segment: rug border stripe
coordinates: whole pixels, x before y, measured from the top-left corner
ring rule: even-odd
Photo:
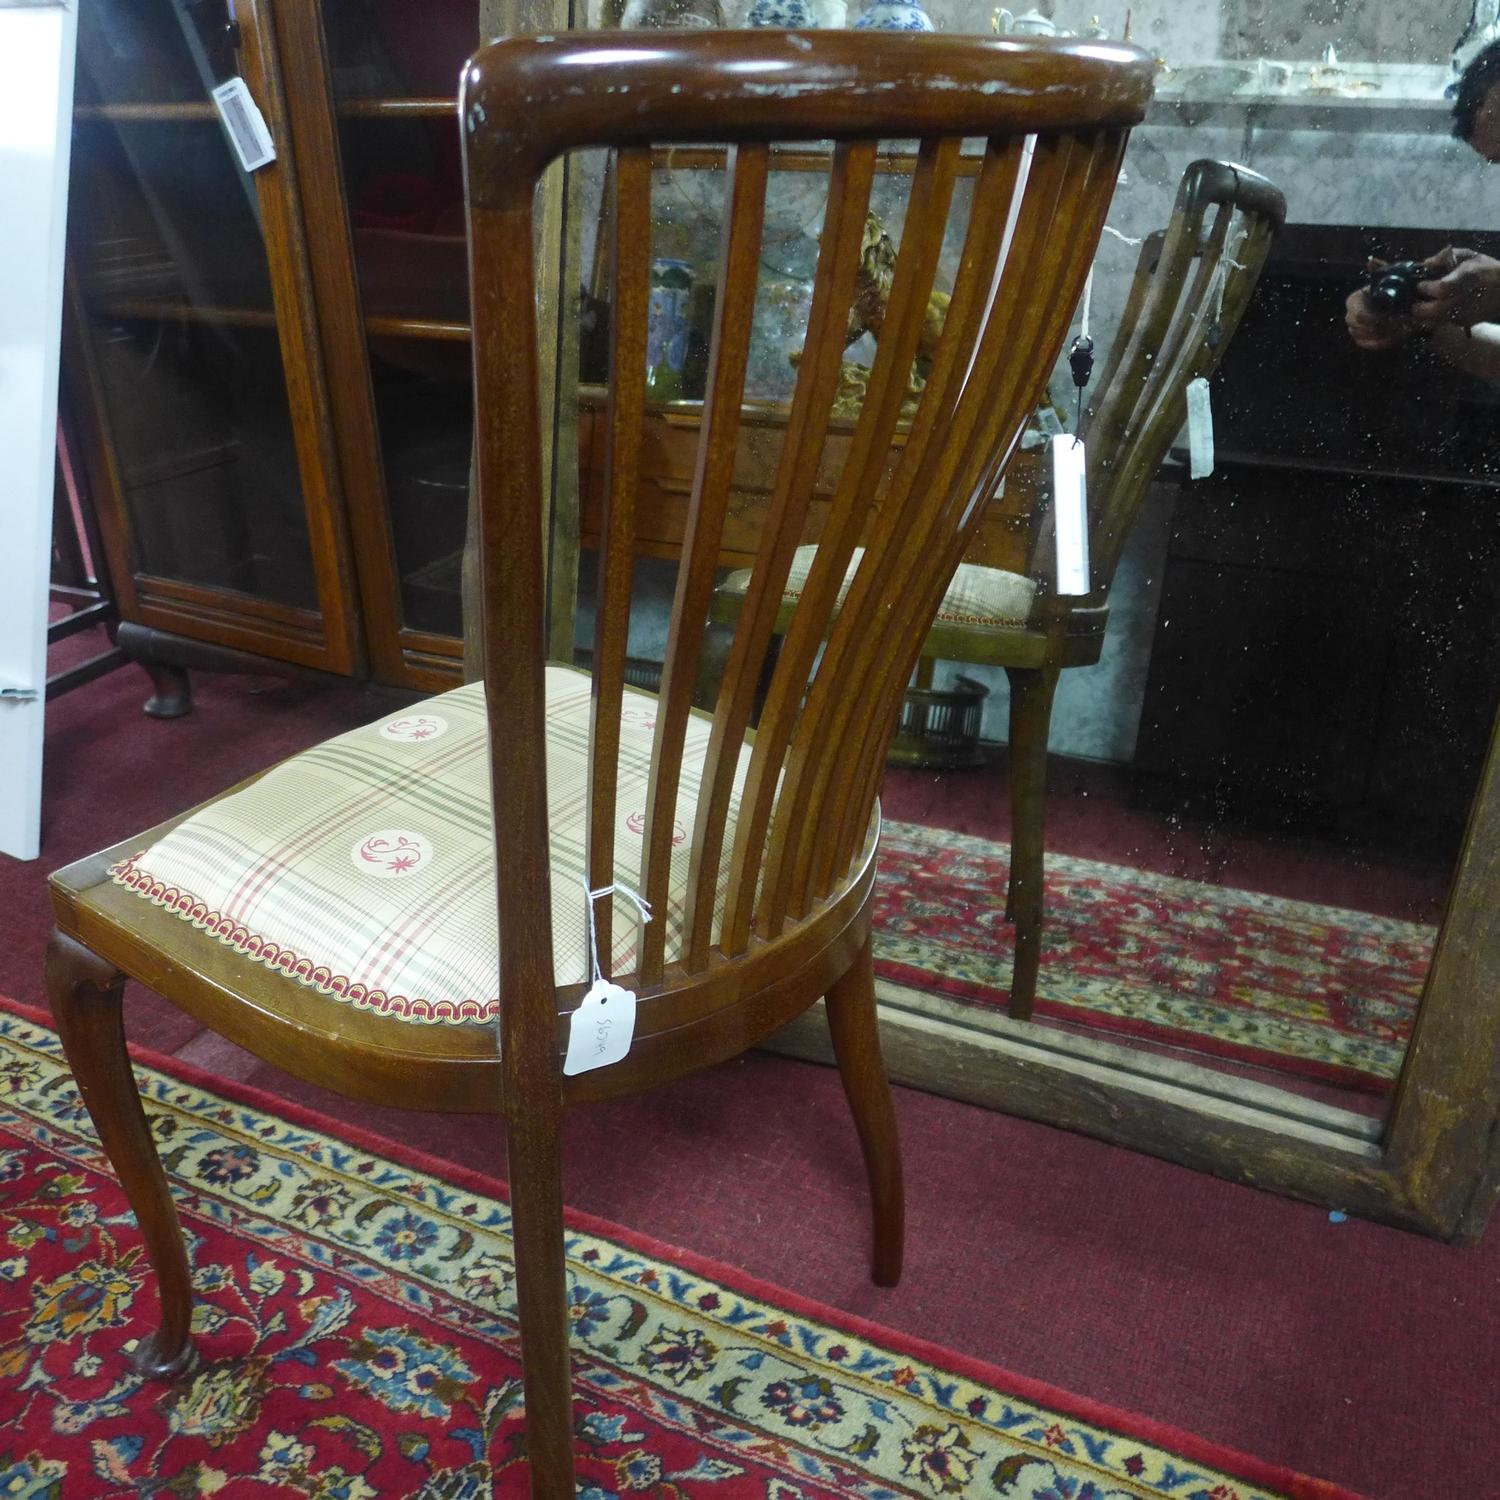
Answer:
[[[564,1208],[566,1223],[583,1233],[621,1245],[638,1254],[681,1266],[695,1275],[721,1283],[744,1296],[779,1307],[798,1316],[848,1331],[852,1336],[1090,1424],[1175,1453],[1190,1462],[1214,1468],[1246,1483],[1281,1491],[1286,1500],[1371,1500],[1361,1493],[1255,1457],[1161,1421],[1106,1404],[820,1302],[736,1267],[569,1206]],[[131,1059],[203,1092],[340,1140],[353,1147],[477,1194],[488,1194],[509,1203],[508,1184],[502,1179],[442,1159],[237,1080],[222,1079],[193,1064],[131,1042]],[[56,1034],[56,1027],[48,1010],[0,994],[0,1008]],[[496,1116],[497,1145],[501,1127]]]

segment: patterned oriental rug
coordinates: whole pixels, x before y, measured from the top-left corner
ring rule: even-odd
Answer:
[[[6,1497],[309,1496],[317,1500],[472,1500],[526,1493],[508,1208],[502,1185],[349,1131],[256,1091],[213,1092],[194,1070],[155,1056],[137,1070],[192,1247],[200,1363],[172,1385],[145,1384],[129,1372],[123,1355],[153,1322],[155,1299],[132,1218],[99,1150],[54,1035],[32,1012],[0,1010],[0,1491]],[[1348,1493],[857,1320],[611,1225],[570,1215],[575,1412],[581,1500],[812,1500],[994,1495],[1013,1500],[1358,1500]]]
[[[1374,1093],[1388,1092],[1395,1081],[1415,1018],[1436,935],[1430,926],[1048,853],[1045,867],[1046,911],[1036,1014]],[[875,920],[875,952],[878,977],[989,1012],[1002,1012],[1008,1000],[1014,935],[1004,916],[1009,846],[947,831],[887,821],[883,830]]]

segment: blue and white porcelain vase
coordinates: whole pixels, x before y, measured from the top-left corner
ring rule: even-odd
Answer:
[[[796,30],[817,29],[818,21],[810,0],[755,0],[745,17],[745,24],[750,27]]]
[[[861,13],[855,24],[855,29],[881,29],[897,31],[930,32],[935,30],[934,24],[919,0],[872,0]]]

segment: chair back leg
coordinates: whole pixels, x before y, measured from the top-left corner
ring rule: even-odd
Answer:
[[[904,1195],[901,1154],[891,1091],[881,1052],[875,1001],[871,942],[868,931],[854,963],[824,999],[834,1050],[861,1144],[872,1198],[873,1232],[872,1279],[880,1286],[895,1286],[901,1277],[904,1243]]]
[[[1043,916],[1043,871],[1047,743],[1059,667],[1052,665],[1035,668],[1006,668],[1011,694],[1010,721],[1011,869],[1006,910],[1015,927],[1015,951],[1013,977],[1008,1013],[1013,1019],[1028,1020],[1032,1018],[1039,966]]]

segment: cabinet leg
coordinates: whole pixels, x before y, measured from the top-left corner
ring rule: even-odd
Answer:
[[[156,662],[139,662],[151,679],[154,691],[143,706],[144,713],[154,718],[169,719],[183,716],[191,711],[192,701],[190,681],[186,670]]]

